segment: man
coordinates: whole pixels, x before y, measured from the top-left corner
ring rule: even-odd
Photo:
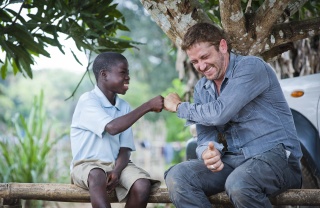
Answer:
[[[131,126],[144,115],[149,112],[161,112],[163,105],[163,96],[158,96],[144,103],[132,111],[128,103],[117,95],[120,94],[124,95],[128,91],[130,78],[129,73],[129,66],[127,60],[123,55],[113,52],[105,52],[98,55],[94,61],[93,66],[93,70],[97,83],[93,90],[85,93],[80,97],[74,112],[72,121],[70,134],[73,159],[71,165],[71,177],[74,184],[85,189],[89,190],[92,207],[97,208],[111,208],[111,204],[107,197],[106,193],[115,190],[119,202],[126,202],[126,208],[146,208],[151,191],[155,191],[160,185],[160,181],[152,179],[147,172],[130,161],[131,151],[135,151],[135,148]]]
[[[199,23],[189,28],[184,37],[182,46],[196,70],[204,76],[196,84],[194,92],[194,103],[182,102],[176,93],[169,94],[164,101],[165,109],[172,112],[177,112],[177,116],[187,120],[187,125],[196,124],[198,138],[196,151],[199,159],[183,162],[172,167],[165,172],[165,179],[171,199],[177,208],[183,208],[200,207],[207,208],[212,206],[206,197],[226,190],[232,204],[236,207],[272,207],[268,197],[276,195],[290,188],[300,188],[301,180],[300,159],[302,155],[291,112],[282,93],[278,80],[272,68],[260,58],[252,56],[242,56],[231,52],[231,47],[228,42],[227,37],[223,31],[208,23]]]

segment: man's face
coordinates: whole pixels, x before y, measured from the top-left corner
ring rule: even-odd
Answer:
[[[204,75],[208,80],[223,80],[227,66],[229,60],[226,57],[227,52],[224,47],[221,50],[221,41],[220,43],[219,50],[217,51],[214,45],[213,45],[208,42],[201,42],[195,44],[188,49],[186,50],[187,54],[188,55],[191,62],[197,71]]]

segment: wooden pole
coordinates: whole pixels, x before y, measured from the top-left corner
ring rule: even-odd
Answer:
[[[42,183],[0,183],[0,198],[7,200],[13,200],[17,199],[30,200],[58,201],[65,202],[90,202],[90,197],[88,191],[74,185],[70,184]],[[273,205],[320,205],[320,189],[291,189],[281,194],[274,198],[270,199]],[[160,188],[157,192],[152,194],[149,199],[149,203],[170,203],[169,195],[166,188]],[[230,201],[228,197],[225,193],[220,193],[209,197],[210,202],[213,204],[230,204]],[[117,203],[118,201],[114,192],[110,194],[106,193],[111,203]]]

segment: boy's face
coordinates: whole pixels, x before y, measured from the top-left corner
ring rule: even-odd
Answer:
[[[107,71],[106,72],[106,78],[105,78],[107,90],[118,94],[125,94],[128,89],[129,85],[129,81],[130,79],[129,74],[128,63],[126,62],[118,62],[114,67]]]

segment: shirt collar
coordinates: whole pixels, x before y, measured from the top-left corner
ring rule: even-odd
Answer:
[[[230,53],[229,63],[226,71],[225,78],[229,78],[231,77],[233,68],[234,68],[237,55],[235,53],[231,52]]]
[[[109,108],[112,107],[116,107],[117,110],[120,110],[120,104],[119,100],[120,101],[118,96],[116,93],[116,102],[114,106],[111,104],[107,98],[99,88],[96,84],[93,90],[95,94],[99,97],[99,99],[103,107]]]
[[[232,52],[230,52],[229,61],[228,68],[227,66],[225,77],[226,78],[230,79],[228,78],[231,77],[232,73],[232,70],[235,64],[236,56],[237,55]],[[210,80],[206,80],[206,82],[204,84],[204,88],[207,89],[212,86],[212,81]]]

